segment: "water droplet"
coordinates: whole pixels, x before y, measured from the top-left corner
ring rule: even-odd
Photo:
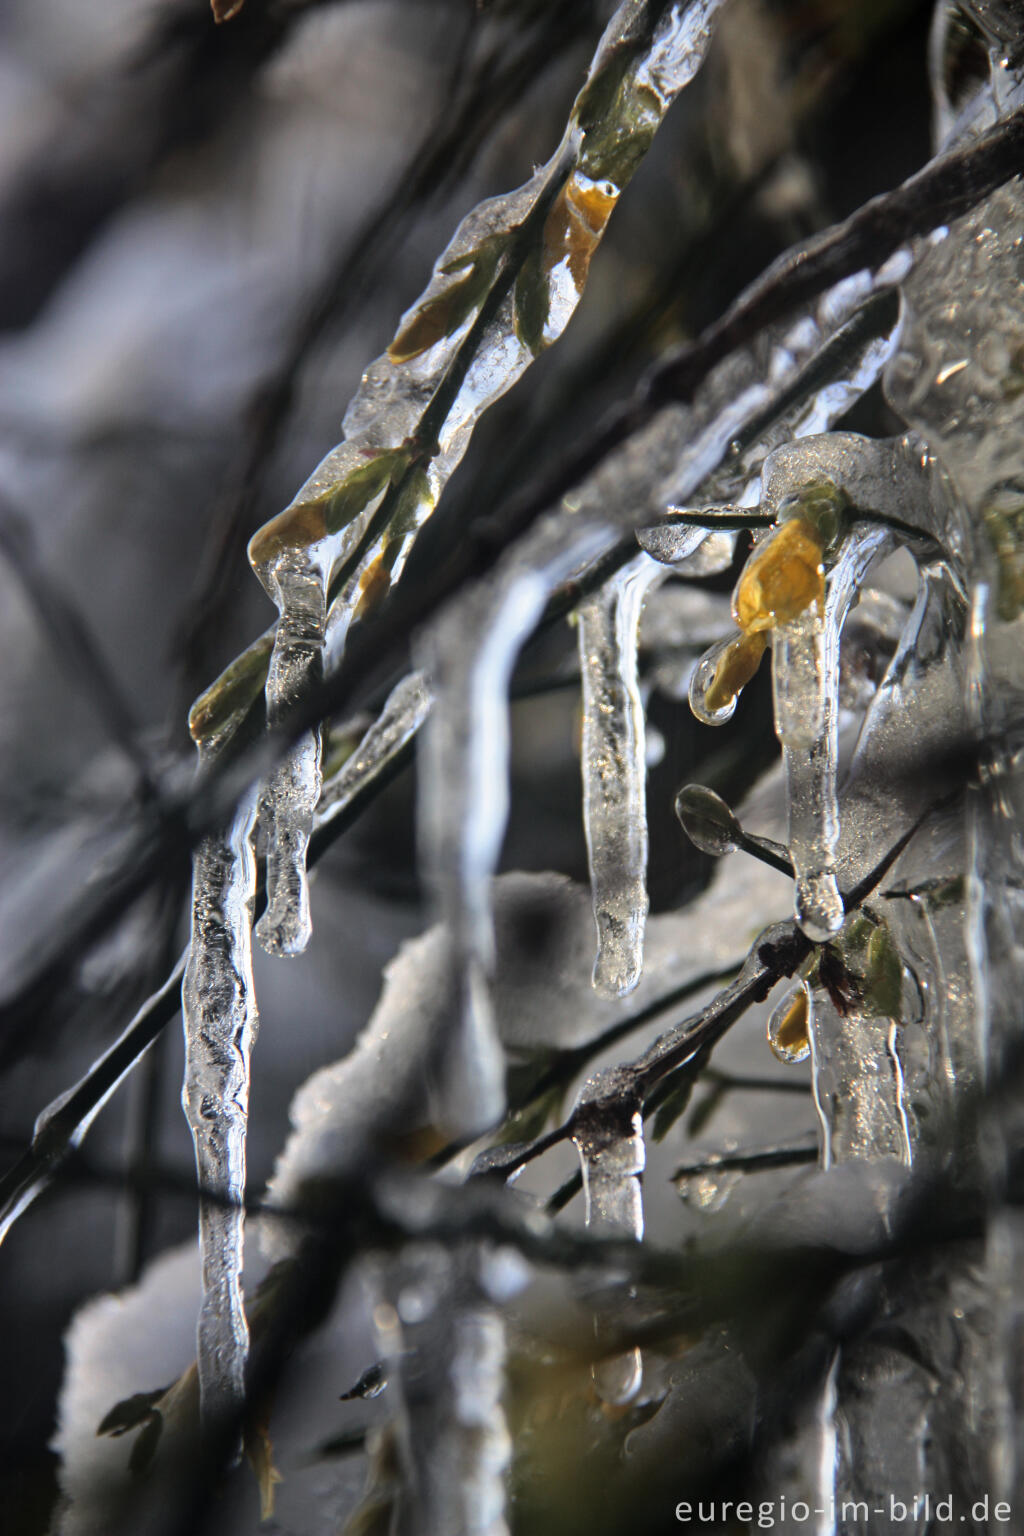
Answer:
[[[673,1181],[680,1196],[685,1203],[696,1209],[711,1214],[722,1209],[742,1176],[741,1171],[734,1168],[716,1168],[710,1165],[698,1172],[681,1174]]]
[[[591,1370],[596,1390],[602,1401],[613,1406],[624,1406],[634,1399],[640,1390],[643,1378],[642,1356],[639,1349],[634,1348],[606,1361],[595,1363]]]

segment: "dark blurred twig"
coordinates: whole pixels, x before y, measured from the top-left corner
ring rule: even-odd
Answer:
[[[32,528],[27,519],[0,493],[0,551],[18,579],[52,648],[53,656],[75,686],[88,698],[111,740],[135,768],[140,793],[145,800],[158,801],[159,791],[153,765],[140,740],[138,724],[128,701],[102,653],[90,626],[72,598],[43,566],[37,552]]]

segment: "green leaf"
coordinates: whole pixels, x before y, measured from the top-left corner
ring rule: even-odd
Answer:
[[[188,724],[192,739],[198,744],[211,742],[215,737],[240,725],[265,686],[274,639],[274,629],[262,635],[234,660],[196,700],[190,710]]]
[[[364,465],[350,472],[338,486],[324,497],[324,520],[327,533],[335,534],[347,526],[395,479],[403,472],[409,461],[408,449],[399,448],[385,451]]]
[[[528,253],[517,277],[514,290],[514,321],[516,334],[521,343],[528,348],[535,357],[545,348],[544,331],[550,309],[550,286],[543,266],[542,249],[539,245]]]
[[[456,331],[474,309],[480,305],[493,282],[505,241],[504,236],[487,239],[476,250],[454,259],[440,270],[446,275],[459,271],[464,274],[418,307],[409,320],[398,332],[388,348],[388,358],[397,365],[410,361]]]

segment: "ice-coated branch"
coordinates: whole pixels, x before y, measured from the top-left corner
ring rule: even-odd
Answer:
[[[722,0],[691,0],[682,7],[659,0],[624,0],[608,26],[557,151],[522,189],[480,205],[465,219],[436,265],[431,284],[400,325],[384,356],[370,365],[344,419],[345,438],[323,461],[287,508],[252,536],[249,561],[280,613],[266,683],[267,720],[272,729],[315,687],[327,664],[327,647],[342,648],[350,625],[380,601],[400,574],[413,541],[463,455],[478,416],[516,381],[536,354],[559,336],[580,299],[592,255],[613,209],[673,99],[698,70],[710,40],[711,21]],[[296,954],[311,936],[306,857],[320,785],[320,735],[315,725],[292,744],[261,793],[260,818],[267,846],[267,909],[257,929],[272,954]]]
[[[558,149],[522,189],[479,205],[463,222],[437,262],[431,282],[404,318],[386,353],[370,365],[344,419],[345,438],[323,461],[287,509],[259,530],[250,544],[250,560],[273,599],[287,606],[276,586],[275,569],[301,555],[319,570],[332,611],[330,641],[340,645],[351,621],[377,604],[397,579],[413,539],[463,454],[478,416],[513,384],[537,354],[560,335],[580,299],[590,263],[614,206],[644,155],[668,107],[701,66],[720,0],[624,0],[606,29]]]
[[[470,528],[451,562],[430,581],[392,601],[377,620],[351,638],[338,671],[309,696],[281,730],[281,745],[332,712],[349,707],[360,685],[378,664],[396,664],[410,632],[471,580],[491,568],[503,548],[581,480],[648,420],[658,404],[657,370],[634,399],[619,406],[550,471],[512,498],[497,517]],[[934,161],[895,192],[875,201],[866,222],[849,221],[829,233],[826,250],[816,243],[811,292],[817,292],[849,273],[880,266],[911,237],[927,232],[984,199],[990,190],[1016,175],[1024,133],[1024,112],[1018,110],[980,140]],[[162,830],[156,847],[134,845],[123,857],[85,915],[42,961],[37,969],[0,1008],[0,1023],[6,1037],[26,1024],[84,949],[116,920],[180,842],[180,828]],[[798,304],[804,273],[800,247],[742,296],[725,332],[721,323],[708,329],[682,357],[664,366],[684,370],[689,388],[708,376],[718,358],[758,331],[775,312],[786,313]],[[265,673],[267,647],[251,647],[247,664]]]
[[[643,1239],[644,1223],[641,1182],[646,1158],[640,1103],[628,1104],[619,1090],[615,1069],[591,1079],[578,1100],[572,1119],[572,1138],[579,1156],[588,1232],[599,1237],[630,1238],[638,1243]],[[642,1383],[643,1366],[640,1351],[636,1348],[596,1363],[593,1369],[596,1392],[604,1401],[616,1405],[628,1404],[637,1394]],[[603,1336],[606,1320],[599,1311],[594,1321],[599,1341]]]
[[[352,753],[332,776],[325,780],[317,810],[317,829],[327,827],[350,805],[365,786],[379,778],[383,771],[412,740],[429,714],[434,701],[426,679],[420,672],[413,672],[399,682],[390,693],[379,716],[369,727]]]
[[[718,993],[706,1007],[663,1033],[634,1061],[616,1068],[599,1083],[601,1101],[608,1109],[631,1114],[639,1104],[645,1110],[666,1077],[702,1052],[707,1054],[749,1008],[765,999],[780,980],[795,973],[815,948],[793,921],[772,924],[755,940],[737,978]],[[526,1144],[501,1147],[479,1160],[474,1172],[480,1177],[500,1175],[506,1178],[563,1141],[575,1138],[574,1114],[561,1125]],[[897,839],[857,882],[842,893],[845,909],[852,913],[868,899],[924,822],[949,799],[949,795],[903,822]],[[577,1102],[588,1107],[591,1097],[586,1084]]]

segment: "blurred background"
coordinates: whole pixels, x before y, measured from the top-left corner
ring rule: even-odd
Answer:
[[[612,5],[603,0],[256,0],[218,27],[203,0],[4,0],[0,27],[0,1004],[86,911],[114,850],[148,814],[145,779],[191,761],[185,721],[190,700],[273,616],[243,554],[251,532],[280,508],[332,443],[363,367],[384,348],[457,222],[480,198],[519,185],[553,149]],[[733,0],[706,68],[673,110],[611,224],[569,333],[488,416],[408,566],[409,582],[444,559],[459,531],[517,477],[558,454],[665,349],[700,331],[781,250],[911,173],[930,153],[926,45],[930,5],[913,0]],[[46,1531],[56,1490],[51,1438],[67,1320],[87,1296],[131,1282],[145,1262],[193,1229],[190,1198],[117,1181],[119,1169],[191,1175],[192,1149],[178,1106],[182,1054],[175,1025],[101,1117],[87,1143],[92,1172],[71,1169],[13,1230],[0,1253],[0,1529],[8,1536]],[[301,960],[256,963],[262,1027],[253,1073],[250,1173],[259,1185],[284,1137],[291,1093],[314,1068],[341,1055],[372,1009],[384,964],[426,921],[414,864],[414,772],[404,772],[316,870],[313,945]],[[0,1150],[13,1162],[47,1100],[71,1084],[162,978],[181,948],[188,872],[183,850],[118,923],[14,1017],[0,1040]],[[570,629],[530,649],[522,665],[554,685],[514,707],[512,812],[503,867],[585,875]],[[729,733],[706,732],[650,671],[652,908],[664,911],[698,891],[708,872],[671,815],[676,788],[695,777],[736,799],[776,753],[765,687],[748,689]],[[884,431],[884,408],[874,395],[859,407],[859,425]]]

